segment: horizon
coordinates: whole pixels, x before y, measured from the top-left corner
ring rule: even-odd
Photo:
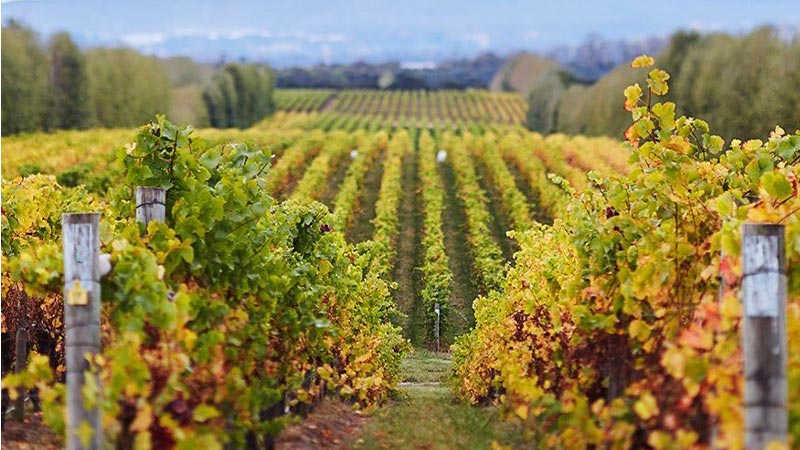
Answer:
[[[82,48],[124,46],[159,57],[185,56],[202,63],[243,60],[268,63],[277,68],[324,65],[397,62],[408,66],[424,67],[455,59],[471,59],[488,52],[502,57],[525,51],[540,54],[573,49],[591,40],[607,43],[636,43],[665,38],[678,31],[745,33],[762,26],[771,26],[794,36],[800,28],[800,21],[782,10],[797,9],[795,2],[773,1],[754,6],[746,2],[709,1],[698,4],[682,0],[676,5],[642,5],[616,0],[599,5],[567,0],[555,5],[530,6],[519,0],[487,5],[483,2],[462,3],[449,0],[430,5],[418,0],[399,4],[385,0],[343,1],[333,5],[316,0],[293,4],[264,5],[252,0],[238,0],[219,8],[217,3],[204,2],[199,6],[185,0],[180,0],[163,5],[151,0],[134,4],[105,4],[99,0],[68,2],[53,0],[3,0],[0,15],[4,24],[13,19],[33,28],[43,38],[59,31],[68,31]],[[689,10],[694,13],[690,18],[677,12]],[[104,11],[102,17],[92,13],[100,8]]]

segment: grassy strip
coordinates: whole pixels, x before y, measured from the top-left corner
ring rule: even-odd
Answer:
[[[459,140],[447,134],[442,138],[448,153],[447,157],[454,170],[458,195],[464,205],[468,228],[468,235],[475,268],[479,281],[479,291],[486,292],[501,287],[505,271],[501,247],[491,237],[489,226],[493,219],[488,210],[486,193],[480,188],[478,177],[466,147],[471,145],[472,136],[468,134]]]
[[[377,134],[385,136],[386,141],[380,149],[379,153],[370,166],[364,178],[363,185],[363,189],[358,192],[359,197],[353,214],[353,218],[350,224],[345,230],[348,241],[353,242],[363,242],[371,239],[374,231],[374,220],[376,216],[376,206],[383,177],[384,165],[388,152],[388,133],[382,131]]]
[[[422,274],[423,284],[421,292],[423,304],[425,327],[429,341],[433,343],[436,316],[434,309],[435,304],[439,303],[441,315],[441,332],[444,333],[449,326],[449,317],[452,276],[449,267],[449,260],[445,250],[442,217],[445,199],[442,181],[437,172],[435,155],[436,151],[435,143],[426,130],[420,135],[418,156],[419,162],[419,175],[421,184],[424,188],[422,194],[424,209],[423,235],[424,257],[422,268]]]
[[[451,285],[452,293],[450,301],[449,327],[445,328],[442,339],[447,344],[454,342],[455,337],[466,332],[473,326],[475,321],[471,302],[478,296],[478,281],[475,276],[474,262],[470,254],[470,246],[467,229],[467,221],[462,201],[458,197],[454,172],[451,164],[438,164],[439,178],[443,181],[445,197],[444,216],[448,219],[443,221],[444,242],[446,247],[446,253],[449,257],[449,266],[453,279]]]
[[[412,384],[401,387],[402,399],[377,411],[363,429],[346,444],[346,448],[362,450],[381,449],[445,449],[490,450],[494,442],[512,448],[522,448],[524,434],[517,424],[502,420],[501,411],[495,407],[473,407],[457,401],[450,390],[443,385],[450,368],[450,361],[446,355],[417,350],[402,361],[401,368],[404,382]]]
[[[418,153],[414,151],[405,153],[402,163],[402,194],[398,210],[398,233],[395,239],[396,256],[393,262],[393,269],[392,278],[396,283],[396,287],[392,292],[395,303],[399,309],[405,316],[401,322],[405,337],[411,340],[412,344],[419,347],[425,344],[426,331],[423,306],[421,302],[420,292],[422,283],[421,273],[418,269],[422,264],[423,254],[422,239],[422,213],[418,194],[420,183],[417,167],[418,161]],[[412,143],[416,142],[413,135],[408,135]]]

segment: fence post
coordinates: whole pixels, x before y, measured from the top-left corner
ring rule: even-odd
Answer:
[[[777,224],[748,224],[742,225],[742,291],[744,311],[742,338],[743,342],[744,368],[745,448],[749,450],[762,450],[772,441],[786,443],[788,428],[787,403],[787,349],[786,316],[787,284],[785,266],[785,245],[784,226]]]
[[[165,222],[165,213],[166,193],[165,189],[157,187],[143,187],[141,186],[136,188],[135,194],[136,210],[136,221],[144,224],[145,230],[151,221]]]
[[[99,213],[75,213],[62,215],[64,268],[65,283],[64,288],[67,404],[66,419],[66,450],[100,450],[102,440],[102,432],[99,406],[95,403],[85,404],[82,392],[89,367],[87,356],[92,357],[100,352],[100,320],[101,302],[99,279]],[[86,428],[87,423],[92,433],[85,446],[78,431]],[[99,378],[94,381],[99,384]]]
[[[434,311],[436,315],[435,324],[435,351],[438,352],[440,351],[440,307],[439,303],[435,303]]]
[[[27,330],[24,326],[20,326],[16,331],[15,354],[15,372],[18,374],[25,371],[27,364]],[[15,402],[14,419],[21,422],[24,421],[25,398],[27,393],[25,388],[18,388],[18,397]]]

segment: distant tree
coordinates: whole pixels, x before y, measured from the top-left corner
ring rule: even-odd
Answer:
[[[123,127],[136,126],[149,120],[156,114],[165,113],[169,110],[171,98],[171,88],[169,79],[163,66],[156,58],[143,55],[131,49],[116,48],[118,49],[97,49],[88,51],[86,56],[89,78],[90,100],[98,125],[106,127]]]
[[[212,127],[225,128],[234,127],[247,128],[274,112],[274,102],[273,98],[274,84],[274,76],[270,69],[251,64],[229,64],[216,74],[204,91],[203,98],[206,108],[209,121]]]
[[[33,131],[43,128],[47,125],[45,121],[48,95],[48,63],[46,55],[39,45],[37,36],[31,29],[11,20],[7,25],[2,27],[2,87],[2,120],[1,131],[4,135]]]
[[[558,129],[558,112],[561,96],[568,87],[575,83],[575,79],[566,71],[558,68],[547,70],[535,79],[530,88],[529,99],[529,106],[526,119],[528,129],[542,133],[552,133]]]
[[[68,129],[77,128],[85,128],[89,125],[91,118],[91,112],[89,100],[89,86],[85,58],[67,33],[58,33],[51,37],[48,49],[51,63],[50,76],[51,92],[49,117],[49,125],[54,128]]]
[[[658,66],[664,68],[671,74],[669,100],[676,103],[679,113],[708,120],[713,132],[727,138],[764,138],[764,131],[780,125],[793,132],[800,122],[800,43],[796,37],[791,43],[778,38],[775,30],[765,27],[740,37],[723,34],[701,36],[691,32],[680,32],[673,36],[667,49],[656,58]],[[602,134],[619,137],[629,122],[629,115],[622,110],[622,92],[625,86],[642,81],[642,75],[625,64],[618,67],[591,86],[585,87],[574,85],[564,90],[555,78],[544,76],[535,81],[529,100],[528,126],[533,130],[547,132],[583,133],[593,135]]]

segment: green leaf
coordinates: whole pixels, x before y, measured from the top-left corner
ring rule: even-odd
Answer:
[[[775,171],[764,173],[761,178],[760,183],[761,185],[773,199],[779,200],[787,197],[792,194],[792,185],[782,173]]]
[[[193,417],[194,421],[199,422],[204,422],[210,419],[215,418],[220,416],[219,411],[215,408],[209,405],[203,404],[199,404],[195,409],[193,413]]]
[[[653,113],[658,120],[660,127],[665,130],[671,130],[675,128],[675,104],[671,102],[666,102],[664,103],[657,103],[652,108]]]

